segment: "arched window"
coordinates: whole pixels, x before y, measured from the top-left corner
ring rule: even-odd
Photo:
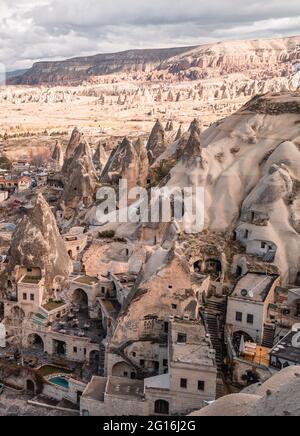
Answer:
[[[165,415],[169,415],[169,405],[168,401],[164,400],[157,400],[155,403],[155,412],[156,414]]]

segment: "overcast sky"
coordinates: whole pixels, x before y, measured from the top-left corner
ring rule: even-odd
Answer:
[[[148,48],[193,45],[226,39],[237,39],[291,35],[300,34],[300,0],[294,0],[136,0],[0,0],[0,62],[6,65],[7,70],[30,67],[34,61],[60,59],[76,56],[125,50],[131,48]]]

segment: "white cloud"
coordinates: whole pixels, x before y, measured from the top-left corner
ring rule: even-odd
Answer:
[[[263,2],[256,0],[196,0],[109,0],[0,0],[0,62],[6,64],[8,69],[27,67],[37,60],[59,59],[73,56],[93,54],[99,52],[118,51],[136,47],[155,47],[183,45],[193,45],[221,39],[279,35],[297,33],[299,28],[300,6],[299,0],[291,0],[287,2],[280,0],[267,0]]]

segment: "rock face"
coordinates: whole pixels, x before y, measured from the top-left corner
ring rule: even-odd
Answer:
[[[41,83],[62,84],[78,83],[91,77],[118,73],[147,74],[154,77],[158,77],[164,74],[178,79],[199,80],[217,77],[235,73],[246,73],[249,78],[260,79],[285,76],[292,70],[293,62],[299,60],[299,36],[283,38],[249,41],[228,41],[220,43],[215,43],[192,47],[152,50],[134,50],[112,54],[102,54],[90,57],[78,58],[55,62],[42,62],[34,64],[32,68],[23,74],[8,80],[10,84],[36,85]],[[179,99],[169,93],[168,98],[170,102]],[[224,95],[229,93],[224,89],[219,89]]]
[[[64,103],[68,103],[73,101],[75,92],[74,90],[57,88],[48,88],[44,87],[38,88],[18,88],[16,89],[9,87],[1,89],[0,95],[0,102],[3,103],[8,102],[19,105],[24,104],[30,103],[49,104]]]
[[[157,120],[157,121],[151,132],[147,145],[149,164],[152,165],[161,154],[165,151],[166,147],[165,131],[164,128],[159,120]]]
[[[233,115],[213,125],[201,134],[201,141],[195,130],[190,136],[185,146],[184,138],[169,147],[162,157],[168,163],[168,155],[173,162],[168,174],[164,179],[164,184],[170,188],[203,187],[205,194],[204,218],[206,230],[214,232],[232,232],[245,248],[247,255],[255,255],[267,264],[274,263],[279,269],[285,283],[294,283],[299,272],[300,258],[300,193],[299,184],[300,178],[299,165],[300,161],[299,138],[299,112],[300,93],[286,93],[284,94],[270,94],[255,98],[241,110]],[[180,154],[174,159],[176,151]]]
[[[64,155],[63,150],[61,144],[57,141],[53,150],[51,158],[56,169],[58,171],[62,168],[64,161]]]
[[[61,202],[61,207],[65,212],[65,217],[70,218],[81,206],[90,207],[94,200],[94,196],[97,185],[97,178],[92,159],[91,150],[88,143],[78,131],[74,131],[67,151],[67,156],[72,156],[65,161],[62,171],[62,181],[64,185],[64,190]],[[73,150],[73,156],[71,154]]]
[[[292,62],[299,59],[299,36],[293,37],[273,39],[246,41],[227,41],[215,44],[207,44],[193,49],[187,53],[183,53],[163,63],[159,68],[166,69],[173,74],[179,74],[184,77],[194,79],[199,79],[209,77],[217,77],[221,75],[244,72],[255,72],[259,70],[261,76],[270,77],[274,77],[275,71],[277,76],[281,76],[287,73],[292,66]]]
[[[93,157],[93,161],[95,168],[98,172],[100,174],[101,174],[107,162],[108,158],[108,156],[105,150],[103,145],[100,142],[97,147]]]
[[[39,268],[41,272],[41,276],[45,278],[46,289],[50,294],[53,288],[58,289],[67,280],[72,270],[72,265],[63,241],[59,233],[55,218],[48,204],[42,195],[38,194],[34,207],[28,211],[18,226],[13,236],[9,256],[9,261],[5,270],[2,276],[2,282],[9,278],[12,282],[18,278],[18,267],[28,269],[35,269]]]
[[[145,186],[148,173],[148,159],[146,149],[144,143],[140,139],[134,144],[126,138],[125,138],[112,153],[109,159],[101,177],[101,182],[104,184],[111,184],[116,185],[120,179],[127,179],[129,189],[138,185],[141,186]]]
[[[69,142],[66,151],[66,156],[65,154],[66,163],[73,157],[76,150],[81,143],[85,141],[83,133],[82,133],[75,127],[73,131]]]
[[[198,303],[196,293],[192,287],[190,269],[188,264],[180,253],[173,248],[169,249],[159,248],[147,261],[141,274],[141,280],[138,279],[136,289],[133,290],[131,297],[121,316],[113,337],[112,344],[115,348],[127,341],[139,342],[144,335],[143,324],[148,317],[157,318],[162,320],[170,315],[170,300],[175,304],[179,314],[184,313],[189,315],[191,319],[195,319]],[[124,326],[129,326],[129,321],[134,328],[128,327],[125,331]]]
[[[183,48],[160,49],[140,50],[132,50],[118,53],[108,54],[101,54],[89,57],[71,59],[60,62],[42,62],[34,64],[32,68],[20,76],[9,79],[9,83],[17,85],[23,84],[30,85],[35,85],[43,83],[52,83],[67,84],[81,81],[93,76],[97,76],[123,72],[144,72],[153,70],[158,67],[161,63],[172,57],[181,53],[189,51],[192,47],[185,47]]]

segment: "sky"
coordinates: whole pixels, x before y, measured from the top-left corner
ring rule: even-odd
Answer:
[[[34,62],[42,60],[56,60],[99,53],[120,51],[135,48],[150,48],[186,46],[231,39],[253,39],[263,37],[276,37],[300,34],[300,0],[152,0],[148,1],[140,0],[0,0],[0,62],[8,71],[30,67]]]

